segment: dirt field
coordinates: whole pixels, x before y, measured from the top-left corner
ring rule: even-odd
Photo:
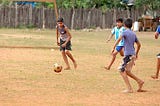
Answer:
[[[71,32],[73,36],[72,41],[72,52],[78,63],[78,67],[75,71],[71,62],[72,70],[64,71],[58,74],[53,71],[53,64],[56,63],[62,64],[63,68],[65,65],[58,49],[55,42],[55,31],[49,30],[29,30],[7,29],[0,29],[0,88],[0,106],[160,106],[160,80],[153,80],[149,77],[154,74],[156,69],[156,57],[155,55],[159,53],[160,46],[159,40],[155,40],[152,32],[137,32],[138,37],[142,43],[142,47],[140,51],[139,59],[136,61],[136,65],[133,69],[134,73],[145,81],[144,88],[148,92],[142,93],[137,93],[137,84],[132,80],[130,80],[134,90],[134,93],[129,94],[125,94],[120,91],[125,90],[125,85],[117,69],[118,66],[122,58],[118,55],[116,60],[110,71],[103,70],[103,66],[110,61],[110,53],[114,40],[108,43],[105,42],[106,38],[110,35],[110,30],[95,32],[73,31]],[[35,47],[33,48],[15,48],[17,47]],[[46,48],[48,47],[53,47],[53,49]],[[3,47],[7,45],[7,48]],[[38,48],[43,47],[45,48]]]

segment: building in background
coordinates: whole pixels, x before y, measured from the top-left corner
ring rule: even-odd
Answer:
[[[37,3],[35,2],[23,1],[17,1],[17,3],[16,1],[17,5],[21,6],[28,5],[32,5],[30,6],[35,7]]]

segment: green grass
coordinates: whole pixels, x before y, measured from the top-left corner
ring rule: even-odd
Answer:
[[[114,42],[114,40],[106,44],[106,39],[110,34],[110,30],[106,31],[97,32],[71,31],[72,37],[72,47],[73,51],[72,52],[77,61],[78,65],[78,70],[63,71],[58,74],[53,71],[53,64],[56,63],[62,64],[63,68],[65,65],[60,53],[56,48],[53,52],[49,49],[36,49],[14,48],[0,48],[0,69],[0,105],[3,106],[71,106],[118,106],[160,106],[159,98],[160,82],[152,80],[149,76],[155,73],[156,65],[156,59],[155,55],[159,52],[159,41],[154,39],[153,32],[143,32],[137,33],[138,37],[142,43],[142,47],[140,51],[139,59],[136,61],[136,65],[133,69],[134,73],[145,81],[144,89],[149,91],[145,93],[124,94],[120,92],[126,87],[122,79],[117,70],[117,68],[121,60],[121,58],[118,54],[117,58],[110,71],[103,70],[103,66],[107,64],[110,60],[110,52]],[[47,47],[55,47],[57,48],[55,30],[19,29],[0,29],[0,46],[21,46],[40,47],[38,46]],[[132,79],[131,82],[135,92],[137,88],[137,85]],[[70,61],[72,68],[74,67]]]

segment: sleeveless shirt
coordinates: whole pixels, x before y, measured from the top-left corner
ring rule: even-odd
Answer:
[[[66,30],[65,31],[66,26],[64,24],[63,27],[61,27],[57,26],[58,31],[60,35],[60,39],[63,41],[66,41],[68,37]]]

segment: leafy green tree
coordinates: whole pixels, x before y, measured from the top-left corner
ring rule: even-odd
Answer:
[[[160,7],[160,0],[135,0],[135,5],[137,8],[142,7],[144,8],[144,13],[145,15],[147,11],[149,11],[153,12],[153,16],[154,15],[154,11],[159,9]]]
[[[120,7],[116,5],[118,4],[119,6],[120,4],[120,0],[57,0],[57,4],[59,8],[72,8],[73,5],[75,8],[93,8],[91,7],[99,8],[106,7],[107,8],[111,8],[115,6]]]
[[[4,6],[9,5],[11,1],[9,0],[0,0],[0,6]]]

